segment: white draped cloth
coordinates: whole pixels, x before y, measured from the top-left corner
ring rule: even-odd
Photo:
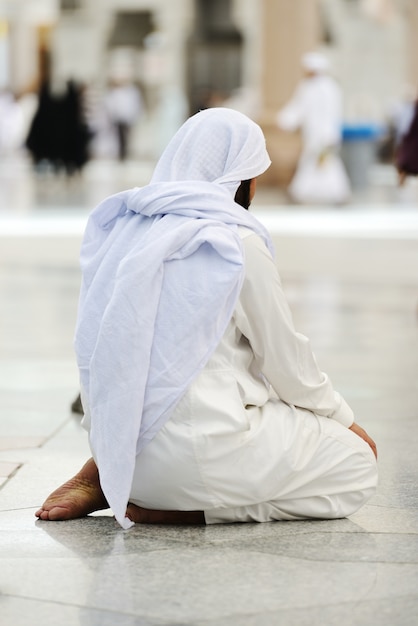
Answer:
[[[261,129],[245,115],[229,109],[217,108],[200,112],[188,120],[174,136],[157,165],[150,184],[111,196],[93,211],[88,221],[81,251],[82,284],[75,338],[75,348],[80,374],[83,401],[88,406],[90,425],[90,444],[98,468],[103,492],[119,523],[126,529],[132,524],[125,516],[137,456],[164,424],[192,381],[205,365],[221,339],[233,313],[243,280],[243,252],[237,226],[245,226],[261,236],[272,252],[271,242],[263,226],[250,214],[232,200],[240,182],[258,176],[268,168],[270,161]]]

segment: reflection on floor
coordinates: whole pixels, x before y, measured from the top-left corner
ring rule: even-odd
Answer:
[[[260,189],[253,210],[273,232],[280,271],[298,329],[309,336],[319,363],[353,407],[360,422],[377,440],[380,458],[380,488],[371,502],[352,518],[330,522],[298,522],[177,529],[139,526],[128,532],[120,531],[109,512],[66,523],[35,522],[34,511],[52,489],[72,475],[90,454],[79,417],[69,412],[78,384],[72,346],[79,285],[78,248],[87,213],[103,196],[148,180],[149,164],[92,164],[83,182],[35,178],[24,162],[13,167],[4,162],[0,168],[0,404],[0,613],[2,626],[52,625],[191,626],[351,625],[416,626],[418,611],[418,508],[416,451],[418,444],[418,216],[417,189],[413,183],[400,196],[390,171],[375,171],[375,185],[345,208],[291,207],[277,190]]]

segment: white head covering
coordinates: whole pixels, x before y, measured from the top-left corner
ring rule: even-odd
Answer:
[[[316,52],[310,52],[303,55],[302,60],[302,66],[305,70],[317,73],[326,73],[329,69],[329,62],[327,58],[323,54]]]
[[[265,140],[260,127],[244,115],[234,110],[225,108],[213,108],[202,111],[188,119],[171,141],[162,155],[155,169],[151,182],[187,180],[213,182],[228,186],[234,195],[241,181],[250,179],[263,173],[269,166],[271,162],[265,147]]]
[[[270,164],[263,135],[259,127],[243,114],[227,109],[210,109],[194,115],[177,132],[160,159],[150,185],[126,191],[109,198],[93,211],[88,222],[81,251],[83,278],[75,343],[83,393],[88,402],[91,419],[90,442],[99,471],[102,489],[119,523],[125,528],[132,524],[124,517],[129,497],[136,456],[161,428],[193,379],[204,366],[219,342],[232,316],[243,280],[243,254],[237,227],[243,225],[259,234],[271,249],[271,242],[263,226],[247,211],[233,202],[235,191],[240,181],[260,175]]]

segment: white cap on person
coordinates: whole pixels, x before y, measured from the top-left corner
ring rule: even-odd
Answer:
[[[318,73],[322,73],[328,71],[329,67],[329,62],[327,58],[323,54],[316,52],[310,52],[303,55],[302,60],[302,67],[306,70],[312,72]]]

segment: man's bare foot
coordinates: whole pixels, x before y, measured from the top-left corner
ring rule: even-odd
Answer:
[[[182,525],[200,525],[205,524],[205,520],[203,511],[166,511],[145,509],[129,502],[126,512],[126,516],[132,521],[136,523],[151,524]]]
[[[94,511],[110,508],[100,486],[99,475],[97,467],[92,457],[74,477],[55,490],[46,500],[42,506],[35,514],[39,519],[53,521],[73,519],[83,517]]]

